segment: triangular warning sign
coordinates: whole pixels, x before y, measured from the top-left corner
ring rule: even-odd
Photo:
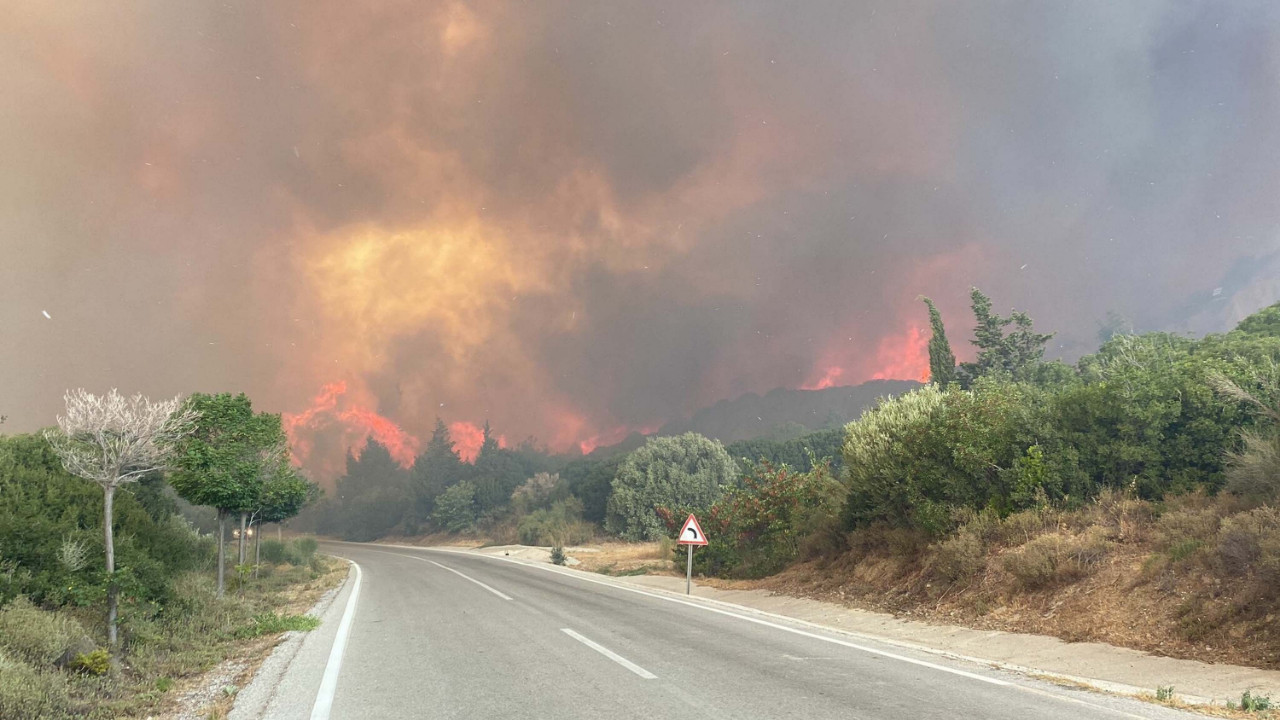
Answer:
[[[678,535],[677,544],[695,545],[704,546],[709,544],[695,516],[691,513],[685,522],[683,527]]]

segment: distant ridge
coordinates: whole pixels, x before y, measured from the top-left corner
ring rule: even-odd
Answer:
[[[672,421],[662,426],[654,436],[670,436],[692,431],[725,443],[764,437],[781,440],[790,439],[815,430],[839,426],[857,418],[880,398],[889,395],[898,396],[919,387],[920,382],[905,380],[873,380],[860,385],[835,387],[820,390],[774,389],[763,395],[748,393],[731,400],[722,400],[709,407],[696,411],[689,420]],[[595,458],[605,458],[632,450],[644,443],[647,437],[638,433],[633,433],[618,444],[598,448],[588,455]]]

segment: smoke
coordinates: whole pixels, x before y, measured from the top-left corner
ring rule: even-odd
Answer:
[[[508,438],[534,436],[556,450],[589,450],[739,393],[927,374],[925,294],[939,302],[957,354],[967,354],[967,288],[980,285],[1004,312],[1014,305],[1057,334],[1053,353],[1070,358],[1092,349],[1097,320],[1113,309],[1143,328],[1161,327],[1174,312],[1213,290],[1236,264],[1275,249],[1280,181],[1280,9],[1269,3],[1150,3],[1080,2],[1022,9],[991,1],[927,6],[904,3],[433,3],[169,3],[120,7],[20,4],[0,30],[0,241],[0,328],[0,409],[15,431],[49,424],[66,387],[113,388],[160,396],[193,391],[248,391],[258,407],[289,413],[297,452],[318,475],[340,470],[345,451],[373,435],[404,464],[441,417],[468,449],[485,419]]]

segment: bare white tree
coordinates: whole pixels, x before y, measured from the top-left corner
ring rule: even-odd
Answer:
[[[117,645],[118,588],[114,578],[115,566],[113,535],[113,502],[116,489],[126,483],[133,482],[150,473],[163,469],[174,443],[193,430],[197,414],[185,407],[181,397],[152,403],[141,394],[126,398],[113,388],[107,395],[95,396],[81,388],[65,393],[66,414],[57,417],[58,430],[46,429],[45,436],[67,471],[72,474],[99,484],[104,492],[104,531],[106,562],[108,577],[108,643],[113,650]]]

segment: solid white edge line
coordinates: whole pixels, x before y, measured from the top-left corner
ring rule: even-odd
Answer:
[[[431,560],[426,560],[430,563],[455,574],[465,579],[478,585],[501,598],[509,601],[513,598],[478,580],[466,575],[461,572]]]
[[[357,603],[362,577],[360,565],[348,559],[355,571],[355,577],[347,604],[342,615],[317,695],[310,716],[311,720],[328,720],[334,699],[338,679]]]
[[[657,676],[614,652],[591,640],[569,628],[561,628],[562,632],[629,670],[644,679],[657,679]]]

